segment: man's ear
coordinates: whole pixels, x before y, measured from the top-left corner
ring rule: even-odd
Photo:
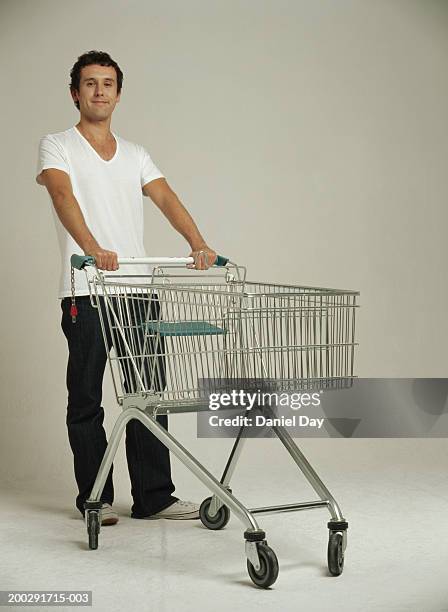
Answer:
[[[78,93],[77,90],[71,89],[70,90],[71,96],[74,102],[79,101],[78,97]]]

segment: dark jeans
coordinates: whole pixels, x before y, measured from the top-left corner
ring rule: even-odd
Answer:
[[[70,312],[70,297],[61,300],[62,316],[61,326],[68,342],[69,354],[67,374],[68,403],[66,420],[70,445],[73,452],[75,476],[79,492],[75,502],[77,507],[84,515],[84,502],[88,499],[107,445],[106,435],[103,427],[104,411],[101,405],[103,377],[107,358],[98,311],[92,307],[88,295],[75,298],[78,311],[76,323],[72,323]],[[141,423],[134,419],[126,424],[126,453],[133,500],[132,517],[141,518],[155,513],[167,507],[178,499],[172,495],[175,488],[171,479],[169,450]],[[101,497],[102,501],[112,504],[114,499],[112,466]],[[156,418],[163,427],[168,428],[167,416],[161,415]],[[108,337],[108,351],[112,345],[112,339]],[[128,375],[123,371],[125,382]]]

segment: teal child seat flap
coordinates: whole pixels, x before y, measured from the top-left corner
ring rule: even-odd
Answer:
[[[221,335],[226,331],[219,327],[204,321],[164,322],[162,321],[149,321],[147,324],[147,330],[154,333],[160,334],[160,336],[198,336]]]

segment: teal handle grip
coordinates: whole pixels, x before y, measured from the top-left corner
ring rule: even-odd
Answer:
[[[214,264],[216,266],[222,267],[226,266],[229,261],[229,259],[225,257],[218,255],[216,260]]]
[[[81,255],[73,254],[71,257],[71,266],[76,269],[80,270],[84,269],[85,266],[94,265],[95,265],[95,261],[94,257],[90,256]]]

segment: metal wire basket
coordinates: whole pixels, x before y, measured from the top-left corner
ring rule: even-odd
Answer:
[[[236,266],[237,275],[229,274],[228,268],[219,281],[201,278],[201,282],[193,281],[172,268],[145,279],[132,278],[132,282],[99,273],[92,281],[96,303],[103,305],[99,309],[105,340],[115,348],[109,357],[118,402],[128,394],[143,393],[156,395],[159,402],[179,405],[200,402],[202,398],[200,381],[204,379],[226,380],[229,385],[235,380],[269,380],[286,389],[310,388],[318,384],[320,388],[341,387],[354,377],[355,321],[358,292],[323,288],[305,287],[246,281],[244,269]]]

